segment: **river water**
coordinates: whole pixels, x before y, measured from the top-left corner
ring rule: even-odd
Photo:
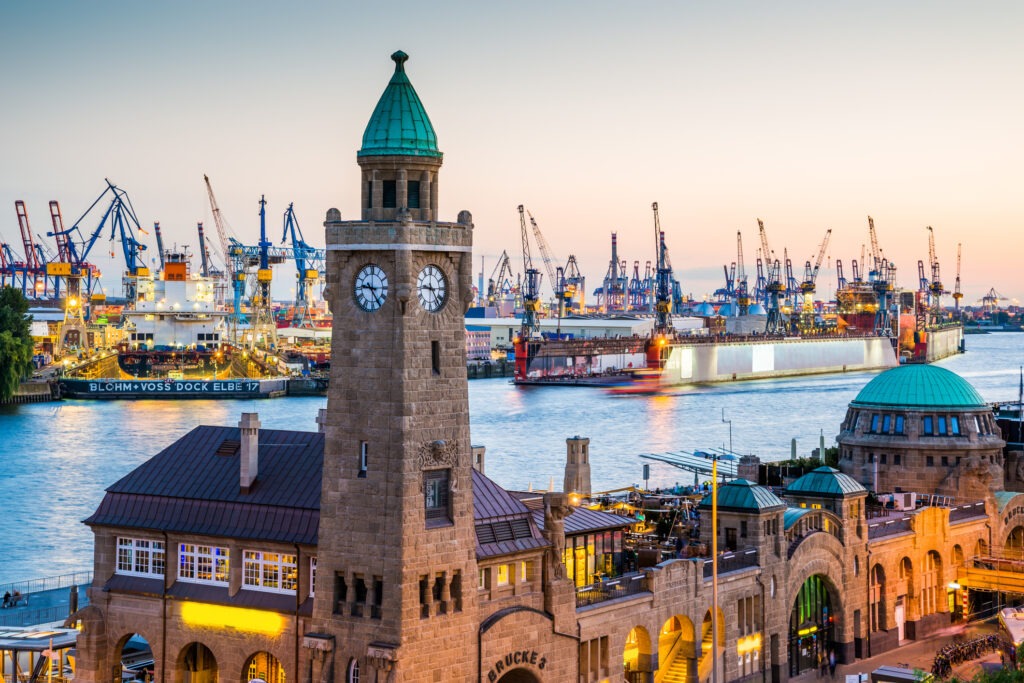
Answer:
[[[847,405],[875,373],[856,373],[685,387],[665,396],[611,396],[591,387],[514,387],[502,378],[469,382],[472,443],[487,446],[486,474],[508,489],[561,487],[566,438],[577,435],[591,438],[592,485],[596,491],[641,482],[643,462],[638,454],[723,447],[758,455],[765,461],[787,458],[794,437],[802,456],[818,445],[821,434],[831,446]],[[265,428],[316,430],[315,415],[327,400],[319,397],[272,400],[176,401],[73,401],[0,407],[0,583],[92,568],[92,532],[80,522],[98,506],[105,488],[198,424],[236,425],[241,412],[257,411]],[[963,376],[989,401],[1017,400],[1020,364],[1024,361],[1024,335],[1012,333],[967,336],[968,353],[942,361],[940,365]],[[693,482],[692,476],[661,463],[651,463],[651,487]]]

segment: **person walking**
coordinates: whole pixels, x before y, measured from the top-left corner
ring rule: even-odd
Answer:
[[[834,649],[830,648],[828,655],[828,665],[830,673],[830,677],[834,679],[837,663],[836,657]]]

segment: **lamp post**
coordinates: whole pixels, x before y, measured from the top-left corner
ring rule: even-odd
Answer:
[[[711,649],[712,663],[712,683],[718,683],[717,641],[718,637],[718,536],[717,509],[717,456],[713,456],[712,465],[712,595],[712,645]]]
[[[724,408],[722,408],[722,422],[728,424],[729,434],[729,452],[731,455],[733,451],[732,432],[732,423],[731,419],[727,420],[725,417]]]

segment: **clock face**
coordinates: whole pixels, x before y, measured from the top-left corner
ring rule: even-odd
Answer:
[[[438,312],[444,305],[447,298],[447,282],[444,272],[438,267],[434,265],[427,265],[420,272],[417,279],[417,288],[419,301],[422,308],[429,312]]]
[[[380,309],[386,299],[388,291],[388,280],[384,271],[378,266],[374,264],[367,264],[360,269],[356,276],[354,284],[354,296],[357,304],[362,310],[370,312]]]

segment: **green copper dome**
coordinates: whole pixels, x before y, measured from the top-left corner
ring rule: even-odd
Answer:
[[[849,495],[862,494],[866,493],[866,489],[859,483],[851,477],[831,467],[823,466],[815,469],[799,478],[784,490],[786,495],[794,494],[815,497],[843,498]]]
[[[768,489],[744,479],[736,479],[718,488],[718,509],[727,511],[750,512],[763,512],[782,509],[787,505]],[[711,493],[702,499],[699,507],[703,509],[710,509],[712,505]]]
[[[915,408],[962,408],[979,409],[988,407],[986,402],[968,382],[951,371],[932,365],[912,364],[897,367],[886,371],[872,379],[860,392],[851,404],[855,406],[885,406]]]
[[[404,69],[404,64],[408,59],[408,55],[400,50],[391,55],[395,63],[395,72],[376,106],[363,135],[362,146],[356,157],[404,155],[442,158],[442,153],[438,150],[436,135],[428,116]]]

